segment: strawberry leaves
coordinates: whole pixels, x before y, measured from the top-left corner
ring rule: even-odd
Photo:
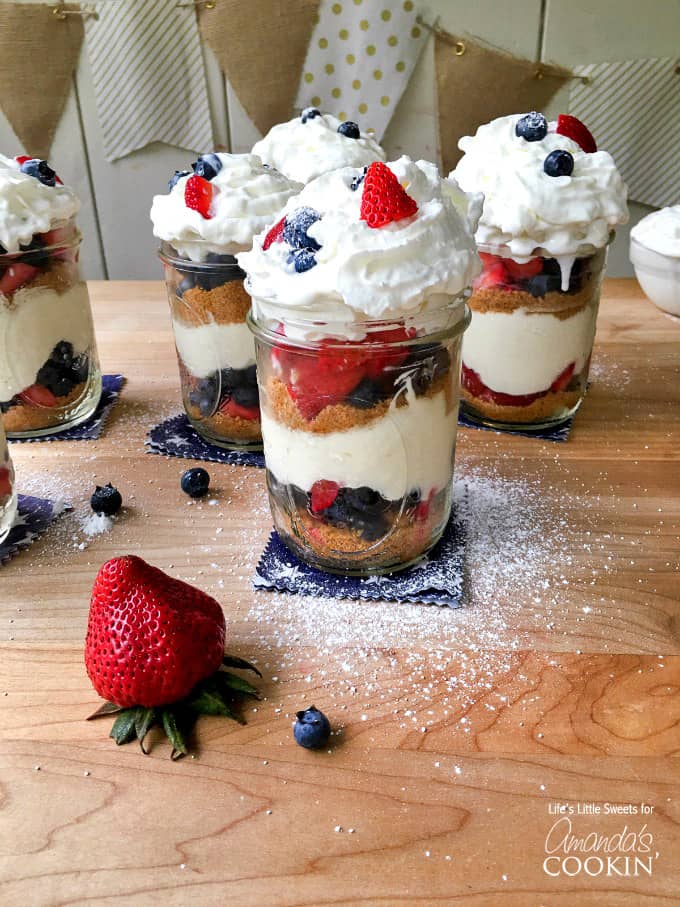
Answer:
[[[145,740],[153,727],[161,728],[172,746],[171,759],[177,761],[190,752],[189,738],[199,716],[225,717],[245,725],[244,719],[231,707],[244,696],[260,699],[259,691],[243,678],[220,667],[217,672],[199,682],[187,697],[175,703],[155,708],[140,706],[123,708],[111,702],[104,702],[87,720],[117,715],[109,735],[118,746],[137,740],[143,753],[148,756],[150,750],[145,747]],[[253,665],[240,657],[225,655],[223,661],[223,666],[243,670],[249,670],[261,677],[261,672]]]

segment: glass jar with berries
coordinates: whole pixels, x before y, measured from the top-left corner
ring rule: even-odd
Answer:
[[[254,342],[245,320],[252,301],[243,286],[244,275],[233,254],[250,247],[254,233],[272,222],[289,197],[300,187],[263,163],[255,155],[202,154],[189,171],[177,172],[170,181],[168,194],[155,196],[151,212],[155,235],[161,239],[160,257],[164,265],[185,412],[194,429],[207,441],[221,447],[245,450],[262,448]]]
[[[62,183],[46,162],[23,157],[11,159],[0,156],[0,320],[0,408],[6,434],[11,438],[32,438],[46,436],[87,420],[97,407],[101,393],[101,379],[88,291],[79,269],[79,249],[81,237],[74,220],[79,204],[74,193]]]
[[[499,118],[479,128],[475,136],[461,138],[460,148],[465,152],[452,174],[464,190],[484,192],[483,209],[476,235],[484,270],[474,283],[470,303],[473,318],[463,346],[462,383],[462,408],[470,420],[504,430],[538,430],[558,425],[571,418],[581,404],[586,390],[608,244],[613,236],[613,228],[627,219],[626,188],[609,153],[597,150],[596,141],[582,122],[565,114],[550,124],[542,113],[531,113]]]
[[[0,419],[0,543],[2,543],[8,534],[15,520],[17,505],[17,496],[14,481],[14,472],[2,423]]]
[[[346,168],[318,177],[287,205],[282,220],[255,240],[252,251],[239,256],[254,303],[248,320],[255,336],[268,488],[275,527],[282,540],[304,561],[321,569],[353,576],[400,570],[419,559],[436,544],[448,523],[452,505],[452,476],[457,427],[461,338],[470,318],[465,299],[478,264],[467,210],[460,211],[451,200],[455,194],[466,208],[467,198],[452,184],[444,186],[435,165],[403,158],[388,165],[378,161],[365,168]]]

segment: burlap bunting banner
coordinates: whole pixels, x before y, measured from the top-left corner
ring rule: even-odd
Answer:
[[[83,39],[83,23],[80,16],[71,14],[60,20],[53,13],[54,4],[17,4],[3,1],[0,5],[0,105],[27,154],[42,158],[48,158],[54,136],[72,85],[72,76],[77,65]],[[77,10],[79,5],[67,5],[65,9]]]
[[[498,49],[437,29],[435,33],[435,60],[438,96],[440,141],[444,172],[448,173],[462,156],[456,144],[462,136],[474,134],[480,125],[500,116],[533,110],[540,110],[547,105],[554,95],[573,76],[568,70],[515,57]]]
[[[260,131],[264,134],[274,125],[291,117],[309,41],[317,21],[319,0],[258,0],[257,5],[239,0],[221,0],[211,10],[204,6],[200,10],[200,28],[203,36],[214,52],[222,69],[226,74],[246,112]]]

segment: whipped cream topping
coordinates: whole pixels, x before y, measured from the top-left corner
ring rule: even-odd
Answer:
[[[376,160],[385,161],[385,152],[370,134],[362,132],[359,138],[352,138],[337,132],[341,121],[331,114],[319,114],[303,122],[300,116],[272,127],[265,137],[254,145],[252,151],[291,179],[304,183],[308,182],[325,173],[347,166],[362,167]]]
[[[80,203],[73,190],[63,185],[47,186],[34,176],[21,172],[19,164],[13,159],[0,154],[0,244],[6,252],[13,253],[19,251],[21,246],[29,245],[34,235],[47,232],[58,224],[73,217],[79,209]]]
[[[254,314],[286,322],[287,336],[296,336],[289,326],[297,321],[322,323],[314,337],[334,335],[360,340],[364,333],[352,334],[352,326],[356,321],[400,319],[443,308],[469,285],[481,269],[473,237],[479,205],[479,198],[465,199],[469,210],[461,211],[451,200],[460,194],[455,182],[442,180],[434,164],[402,157],[388,166],[418,207],[416,214],[373,229],[360,217],[363,183],[353,190],[350,184],[363,175],[361,170],[347,167],[319,177],[288,202],[283,214],[289,215],[303,207],[314,209],[321,217],[307,228],[307,235],[321,247],[313,253],[316,265],[298,274],[290,260],[291,248],[286,241],[272,242],[266,252],[263,248],[266,231],[255,238],[252,250],[236,256],[248,276],[246,286],[253,299]],[[331,335],[323,329],[324,323],[334,326]]]
[[[211,218],[206,218],[185,204],[185,186],[192,173],[179,178],[168,194],[154,196],[150,214],[155,236],[172,244],[180,256],[195,261],[204,260],[209,253],[232,254],[250,248],[253,236],[275,220],[278,213],[290,197],[300,190],[301,186],[274,169],[264,165],[257,155],[217,153],[222,168],[210,181],[215,190],[211,207]]]
[[[631,229],[631,238],[647,248],[660,254],[680,258],[680,204],[663,208],[648,215]]]
[[[508,247],[512,256],[524,260],[539,252],[555,257],[580,255],[605,246],[614,227],[627,221],[627,189],[610,155],[605,150],[586,154],[573,139],[555,132],[556,123],[549,123],[546,137],[538,141],[529,141],[515,134],[515,127],[522,114],[498,118],[479,128],[475,135],[461,138],[458,146],[465,152],[452,174],[464,191],[484,193],[484,206],[476,236],[477,243]],[[568,151],[573,157],[573,173],[569,176],[550,176],[544,172],[544,160],[554,150]]]

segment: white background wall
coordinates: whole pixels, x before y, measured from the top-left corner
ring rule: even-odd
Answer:
[[[70,97],[49,158],[65,182],[73,186],[83,201],[80,223],[84,235],[83,260],[87,278],[157,278],[161,275],[148,215],[153,194],[165,191],[168,177],[176,169],[183,169],[201,149],[184,150],[157,143],[112,164],[104,160],[87,56],[84,46]],[[523,56],[566,66],[599,61],[677,55],[680,44],[680,0],[572,0],[425,0],[419,5],[424,18],[456,33],[466,33]],[[438,161],[433,43],[430,39],[383,140],[389,159],[403,153]],[[243,111],[231,87],[224,80],[209,49],[204,50],[216,141],[226,150],[248,151],[259,135]],[[618,276],[632,273],[627,259],[627,228],[620,231],[610,255],[609,274]],[[0,149],[9,155],[24,152],[4,116],[0,112]],[[566,90],[545,113],[554,117],[567,106]],[[651,209],[631,204],[631,225]],[[385,0],[386,8],[395,3]]]

